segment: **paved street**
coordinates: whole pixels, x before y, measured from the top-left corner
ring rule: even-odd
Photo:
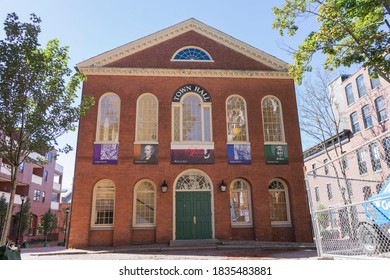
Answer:
[[[93,251],[89,250],[65,249],[62,247],[57,247],[53,248],[22,249],[22,259],[25,260],[254,260],[258,259],[267,260],[283,259],[304,260],[317,260],[317,252],[315,248],[300,248],[302,249],[280,248],[273,249],[265,248],[216,248],[212,247],[170,248],[170,247],[159,249],[149,248],[125,249],[127,248],[104,250],[97,250]]]

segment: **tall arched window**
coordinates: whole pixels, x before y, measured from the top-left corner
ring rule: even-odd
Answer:
[[[119,137],[119,132],[120,110],[120,100],[119,96],[114,93],[106,93],[101,97],[99,101],[98,118],[97,123],[96,142],[105,143],[118,143]]]
[[[273,96],[268,96],[263,99],[262,104],[263,125],[264,135],[264,141],[269,143],[278,142],[284,143],[285,141],[283,122],[282,108],[279,99]]]
[[[155,186],[151,181],[147,180],[143,180],[138,182],[135,188],[134,201],[133,206],[134,204],[134,209],[133,213],[134,213],[133,223],[134,227],[155,227],[155,220],[156,214],[155,207],[156,203]]]
[[[250,186],[248,182],[242,179],[237,179],[232,182],[230,186],[230,193],[231,215],[231,221],[233,226],[239,226],[252,225],[252,216],[251,197],[251,193]]]
[[[226,100],[226,108],[227,130],[227,136],[228,142],[248,142],[248,136],[247,117],[246,104],[245,100],[241,97],[237,95],[233,95]]]
[[[270,213],[271,225],[287,225],[291,224],[290,212],[289,205],[289,200],[287,187],[283,181],[278,179],[273,179],[270,183],[268,187],[269,193]]]
[[[212,142],[211,117],[211,102],[203,102],[201,97],[197,94],[193,93],[187,93],[182,97],[180,102],[173,103],[173,141],[176,142]]]
[[[93,227],[113,227],[114,219],[115,194],[115,186],[112,181],[107,179],[103,179],[96,184],[94,188],[93,199],[93,207],[91,225]]]
[[[140,96],[137,101],[136,131],[135,139],[140,142],[147,141],[148,143],[153,142],[158,142],[158,101],[156,97],[152,94],[147,93]]]

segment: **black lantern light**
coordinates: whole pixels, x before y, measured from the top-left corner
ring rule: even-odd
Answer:
[[[168,186],[165,180],[164,181],[162,185],[161,184],[161,189],[163,193],[166,193],[168,188]]]
[[[227,187],[226,183],[225,183],[223,179],[222,182],[220,184],[220,188],[221,192],[225,192]]]

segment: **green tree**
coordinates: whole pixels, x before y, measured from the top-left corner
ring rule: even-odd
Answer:
[[[41,222],[38,227],[41,232],[42,230],[45,236],[45,247],[47,244],[48,234],[52,232],[57,226],[57,219],[56,214],[51,212],[51,209],[49,209],[43,216],[41,220]]]
[[[27,197],[25,202],[23,204],[23,208],[19,207],[19,212],[15,214],[16,223],[19,225],[20,213],[22,213],[22,223],[20,229],[20,234],[22,237],[26,233],[29,228],[30,222],[32,215],[32,214],[30,211],[31,207],[31,203],[29,197]],[[21,237],[21,241],[23,240]]]
[[[4,192],[0,198],[0,230],[4,229],[3,228],[3,225],[5,221],[6,214],[7,212],[8,204],[5,197]],[[1,231],[0,233],[1,235]]]
[[[304,72],[312,70],[310,63],[314,54],[320,52],[325,55],[324,68],[330,71],[341,66],[349,67],[353,64],[358,64],[374,70],[375,75],[379,75],[389,82],[390,62],[385,56],[389,53],[390,37],[389,30],[390,26],[386,18],[390,12],[390,0],[286,0],[284,5],[280,8],[274,6],[273,11],[276,16],[273,28],[278,30],[282,37],[286,31],[289,36],[294,36],[299,28],[298,24],[304,25],[306,20],[311,17],[315,17],[319,24],[318,30],[311,32],[293,53],[294,61],[290,67],[290,72],[298,83],[301,83]]]
[[[0,43],[0,156],[11,168],[11,186],[10,197],[0,245],[5,245],[8,237],[16,188],[16,176],[19,165],[24,161],[43,161],[45,160],[30,157],[31,152],[46,153],[58,145],[56,139],[60,136],[69,131],[75,130],[77,121],[87,113],[88,109],[93,105],[93,99],[89,96],[81,101],[80,105],[76,105],[77,92],[84,77],[80,72],[73,73],[68,66],[68,47],[61,47],[57,39],[50,40],[45,48],[41,48],[37,38],[41,30],[40,25],[41,19],[32,13],[29,23],[21,23],[16,13],[8,14],[4,23],[5,37]],[[58,150],[67,152],[72,148],[67,145]]]

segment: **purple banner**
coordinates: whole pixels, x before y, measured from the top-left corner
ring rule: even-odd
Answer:
[[[213,145],[187,145],[189,146],[183,145],[178,145],[176,146],[171,146],[171,162],[174,164],[207,164],[214,163],[214,149]]]
[[[117,144],[94,144],[94,148],[93,163],[96,164],[117,164],[118,162],[118,149],[119,145]]]

